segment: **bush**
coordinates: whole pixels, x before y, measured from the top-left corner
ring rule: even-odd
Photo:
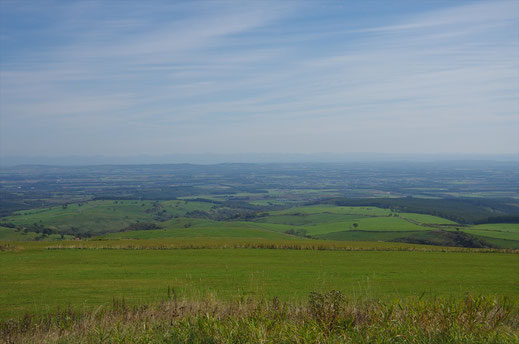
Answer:
[[[340,291],[333,290],[329,292],[322,294],[314,291],[309,294],[309,309],[314,319],[323,327],[330,330],[336,327],[340,316],[344,309],[345,298]]]

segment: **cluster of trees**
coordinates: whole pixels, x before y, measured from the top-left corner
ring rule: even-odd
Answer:
[[[308,235],[306,230],[304,229],[290,229],[283,232],[286,234],[298,236],[308,238],[314,238],[310,235]]]
[[[46,227],[44,225],[37,223],[35,223],[28,228],[24,228],[24,232],[33,232],[42,234],[47,236],[52,234],[56,234],[56,232],[54,229]]]
[[[0,227],[12,228],[16,228],[16,225],[14,223],[6,222],[0,222]]]
[[[162,227],[161,227],[155,223],[141,222],[138,222],[131,224],[121,230],[121,232],[130,231],[145,230],[149,230],[162,229]]]
[[[219,208],[214,208],[209,212],[200,210],[196,210],[192,211],[186,213],[186,217],[196,218],[209,219],[217,221],[249,221],[255,219],[259,215],[254,211],[243,209],[235,209],[224,207]]]
[[[416,244],[433,245],[473,248],[493,248],[493,245],[473,235],[459,231],[455,231],[436,230],[434,231],[427,231],[402,238],[393,240],[396,242],[403,242]]]
[[[476,224],[493,223],[519,223],[519,215],[506,215],[502,216],[491,216],[480,220],[475,222]]]
[[[64,229],[60,231],[62,235],[69,235],[79,239],[92,237],[93,235],[92,233],[85,229],[81,229],[77,227],[73,226],[72,226],[67,229]],[[104,234],[102,233],[95,233],[98,234]]]
[[[265,215],[264,211],[278,209],[278,206],[260,206],[248,203],[248,202],[240,200],[228,200],[221,202],[211,202],[215,204],[210,211],[194,210],[186,213],[186,217],[209,219],[219,221],[231,221],[235,220],[242,221],[249,221]]]

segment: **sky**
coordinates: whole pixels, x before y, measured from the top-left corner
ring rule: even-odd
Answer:
[[[519,154],[519,1],[128,1],[40,1],[0,0],[0,156],[116,156],[184,154],[320,153],[463,154]]]

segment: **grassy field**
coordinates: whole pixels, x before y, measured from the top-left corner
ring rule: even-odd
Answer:
[[[403,241],[412,243],[412,239],[422,241],[422,244],[432,245],[459,246],[454,240],[457,238],[451,238],[445,237],[446,232],[459,234],[460,233],[453,229],[448,231],[420,230],[422,231],[370,231],[352,230],[333,232],[317,235],[317,238],[327,240],[362,241],[378,241],[399,242]],[[488,233],[481,231],[475,231],[467,230],[462,232],[470,233],[472,238],[476,240],[482,240],[486,243],[498,248],[509,249],[519,249],[519,241],[515,240],[484,236]]]
[[[275,231],[274,228],[279,229],[279,226],[264,226],[249,222],[221,222],[202,219],[192,219],[180,218],[161,223],[165,229],[133,231],[121,232],[108,234],[101,237],[107,239],[137,239],[170,238],[184,237],[189,238],[199,238],[203,237],[222,238],[256,238],[278,240],[287,240],[294,239],[294,236],[283,234],[282,231]]]
[[[39,234],[33,232],[27,233],[24,234],[23,232],[15,231],[16,230],[12,228],[2,227],[0,225],[0,240],[21,241],[26,241],[35,240],[35,239],[38,235]]]
[[[373,216],[387,216],[392,213],[389,209],[385,209],[373,207],[345,207],[333,206],[317,205],[313,206],[295,207],[284,210],[278,211],[273,211],[269,213],[272,215],[283,215],[306,214],[341,214],[350,215]]]
[[[410,241],[441,245],[459,245],[456,240],[442,240],[442,236],[434,238],[437,229],[456,230],[456,223],[436,216],[413,213],[395,213],[390,210],[374,207],[317,205],[305,206],[297,206],[281,210],[257,213],[256,217],[248,221],[214,221],[204,218],[185,218],[197,210],[199,214],[210,214],[217,205],[213,203],[181,200],[167,201],[94,201],[78,204],[19,212],[1,219],[3,221],[18,226],[28,227],[29,233],[23,234],[23,230],[16,231],[0,227],[0,240],[58,240],[60,235],[40,236],[30,230],[36,224],[47,227],[58,233],[73,234],[77,232],[87,232],[94,235],[109,233],[105,238],[128,238],[139,239],[189,237],[199,238],[210,237],[285,239],[298,235],[330,240],[393,241],[408,237]],[[482,241],[486,246],[506,248],[519,248],[519,224],[487,224],[472,226],[459,226],[460,231],[474,236],[473,241]],[[146,223],[155,223],[160,229],[142,231],[120,232],[126,227],[137,222]],[[268,205],[267,200],[261,200],[261,204]]]
[[[129,304],[139,304],[163,299],[169,286],[180,296],[190,299],[198,299],[209,296],[224,300],[246,297],[271,298],[276,296],[285,301],[299,301],[305,299],[310,291],[336,289],[351,297],[364,300],[371,299],[389,300],[413,296],[431,298],[442,296],[458,297],[470,292],[476,295],[496,295],[517,298],[519,294],[517,287],[519,255],[512,253],[480,253],[476,251],[454,252],[420,252],[421,246],[417,246],[417,251],[382,250],[350,251],[311,250],[289,249],[130,249],[147,240],[128,240],[122,249],[45,249],[49,245],[59,245],[40,242],[14,245],[1,252],[2,278],[0,282],[0,316],[4,318],[22,315],[26,312],[43,313],[70,305],[75,309],[92,309],[97,306],[111,304],[113,297],[124,297]],[[111,242],[116,247],[118,241],[88,241],[84,243],[99,248]],[[79,247],[79,243],[71,242],[69,247]]]
[[[471,233],[487,237],[491,237],[495,238],[513,240],[519,240],[519,224],[498,223],[500,224],[485,224],[472,226],[463,230],[468,233]]]
[[[17,225],[26,226],[30,226],[36,223],[42,224],[58,231],[67,230],[72,227],[76,227],[81,230],[87,230],[93,233],[116,231],[120,230],[130,224],[138,221],[145,222],[153,221],[162,214],[166,214],[170,216],[184,216],[187,212],[197,210],[210,210],[212,203],[198,202],[174,201],[123,201],[94,201],[76,204],[70,204],[65,207],[55,207],[22,211],[1,219],[6,222],[11,222]]]
[[[409,236],[411,235],[419,233],[415,231],[378,231],[356,230],[346,230],[344,231],[330,232],[318,235],[317,236],[318,238],[326,240],[354,241],[393,241],[393,240]]]
[[[450,220],[430,215],[413,213],[400,213],[396,216],[391,216],[392,212],[388,209],[384,209],[373,207],[346,207],[317,205],[313,206],[296,207],[279,211],[268,212],[268,216],[256,220],[261,223],[284,225],[284,227],[271,228],[276,231],[286,231],[286,226],[304,230],[307,234],[318,238],[330,240],[355,240],[390,241],[412,236],[416,238],[431,238],[436,228],[457,229],[475,236],[475,239],[481,239],[496,247],[511,248],[519,248],[519,224],[490,224],[471,226],[462,226],[456,227],[456,223]],[[428,242],[448,245],[448,242],[441,242],[433,238]],[[422,234],[418,231],[427,231]]]
[[[423,214],[409,213],[400,213],[399,216],[416,221],[420,223],[431,224],[456,224],[456,222],[446,219],[443,218],[430,215]]]
[[[4,240],[7,241],[31,241],[38,240],[39,234],[33,232],[29,232],[25,233],[21,231],[11,228],[1,227],[0,225],[0,241]],[[60,240],[62,239],[61,235],[53,234],[46,237],[46,240]],[[71,239],[71,236],[66,235],[68,236],[64,236],[65,239]]]
[[[328,233],[340,230],[349,230],[353,229],[357,230],[374,231],[382,232],[389,231],[406,231],[429,230],[430,228],[414,224],[397,217],[367,217],[365,218],[358,218],[344,222],[336,223],[326,226],[320,225],[308,226],[309,231],[312,233],[321,234]],[[354,226],[356,222],[357,227]]]
[[[289,225],[290,226],[300,226],[304,229],[311,235],[318,235],[347,230],[387,231],[426,230],[430,228],[410,222],[398,217],[392,217],[390,209],[384,209],[373,207],[355,207],[321,206],[314,206],[296,207],[284,210],[269,212],[267,216],[258,219],[257,222]],[[418,217],[423,215],[425,220],[428,215],[414,214]],[[431,217],[436,221],[441,218]]]

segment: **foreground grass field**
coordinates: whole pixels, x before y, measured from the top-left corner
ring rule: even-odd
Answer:
[[[5,250],[0,253],[2,276],[0,283],[0,315],[3,319],[20,316],[26,312],[40,314],[55,310],[59,306],[82,310],[110,304],[114,297],[124,298],[128,304],[135,305],[164,299],[168,288],[173,288],[177,296],[195,300],[209,296],[224,300],[247,297],[264,298],[278,297],[284,301],[301,301],[313,290],[339,290],[348,296],[361,300],[377,299],[390,300],[412,296],[430,298],[445,296],[459,297],[468,292],[478,295],[494,295],[518,298],[519,257],[517,253],[466,251],[426,252],[423,246],[388,244],[383,243],[349,244],[353,250],[357,244],[359,251],[332,251],[323,246],[313,246],[314,249],[249,249],[225,248],[233,245],[223,238],[218,249],[169,249],[165,246],[149,246],[145,249],[146,240],[96,242],[53,244],[41,242],[3,246]],[[265,240],[263,247],[276,247]],[[46,249],[49,245],[59,249]]]

